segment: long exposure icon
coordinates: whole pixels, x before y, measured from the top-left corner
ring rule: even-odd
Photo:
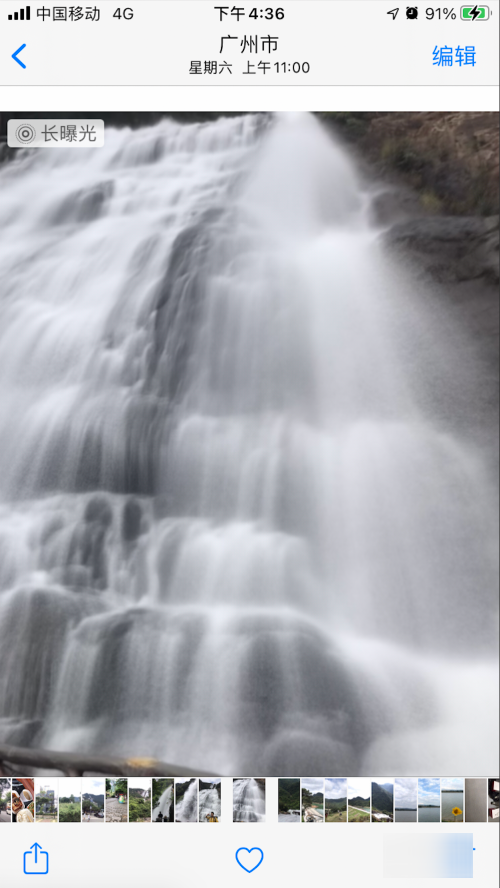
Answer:
[[[24,145],[30,144],[36,137],[36,131],[34,127],[30,124],[24,123],[17,128],[16,133],[16,139]]]

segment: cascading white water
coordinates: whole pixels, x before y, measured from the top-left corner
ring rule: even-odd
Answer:
[[[166,787],[153,811],[152,818],[153,822],[157,821],[159,814],[161,814],[164,820],[168,820],[172,817],[171,810],[173,802],[173,784]]]
[[[233,781],[233,822],[261,822],[265,821],[265,793],[254,778],[244,778]]]
[[[195,777],[190,782],[182,798],[177,802],[177,789],[176,792],[175,817],[176,822],[198,822],[198,785]]]
[[[370,773],[476,773],[475,715],[495,698],[496,656],[482,649],[495,643],[496,541],[494,508],[481,453],[457,426],[457,391],[471,391],[471,361],[457,345],[461,338],[387,256],[368,220],[370,202],[347,155],[311,115],[269,120],[251,115],[202,125],[181,125],[170,120],[133,132],[108,130],[104,149],[23,152],[0,169],[0,370],[0,741],[66,750],[152,756],[194,770],[271,775]],[[494,733],[482,732],[482,772],[494,771],[497,747]]]
[[[203,789],[199,791],[199,822],[207,822],[205,818],[213,812],[220,822],[221,810],[221,799],[216,786],[212,786],[211,788]]]

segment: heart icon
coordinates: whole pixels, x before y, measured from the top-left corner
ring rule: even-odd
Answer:
[[[236,852],[236,861],[246,872],[250,873],[259,867],[263,860],[264,856],[263,851],[259,848],[254,847],[250,849],[241,846]],[[243,859],[246,862],[242,862]]]

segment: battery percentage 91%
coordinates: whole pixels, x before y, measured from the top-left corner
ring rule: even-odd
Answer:
[[[447,20],[451,19],[454,20],[457,18],[455,10],[452,8],[438,8],[434,9],[430,7],[426,9],[426,19],[431,20],[435,17],[439,19]]]

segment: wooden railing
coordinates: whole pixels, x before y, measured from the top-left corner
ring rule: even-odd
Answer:
[[[212,772],[194,771],[190,768],[184,768],[149,758],[137,758],[123,759],[111,757],[28,748],[0,744],[0,776],[17,776],[21,774],[37,774],[43,777],[43,772],[59,772],[66,776],[102,775],[111,777],[122,776],[195,777],[217,776]]]

